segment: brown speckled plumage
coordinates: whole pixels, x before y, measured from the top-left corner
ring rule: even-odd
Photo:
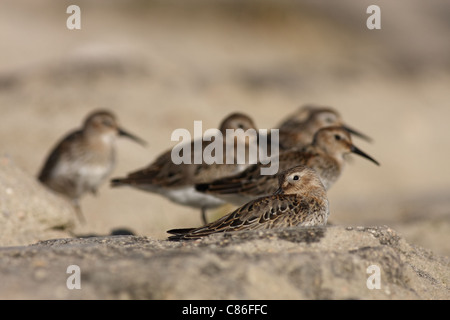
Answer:
[[[196,183],[201,183],[214,180],[223,177],[235,174],[245,169],[250,164],[236,164],[236,160],[231,164],[218,164],[214,163],[209,165],[204,162],[200,164],[186,164],[182,163],[178,165],[173,162],[171,156],[172,149],[170,149],[159,156],[159,157],[146,167],[131,173],[126,177],[111,180],[111,186],[128,186],[150,192],[159,194],[179,204],[202,209],[202,217],[205,221],[205,209],[214,208],[224,204],[224,202],[211,196],[197,192],[194,187]],[[252,119],[243,113],[232,113],[223,120],[219,128],[224,138],[227,129],[241,129],[245,131],[249,129],[257,129]],[[206,141],[201,141],[202,151],[212,142]],[[194,141],[192,141],[190,146],[192,151],[191,156],[193,160]],[[224,148],[228,142],[224,139]],[[223,155],[225,160],[226,152],[224,151]],[[236,141],[233,141],[235,146],[237,146]]]
[[[344,155],[353,152],[365,157],[377,164],[375,160],[361,151],[352,144],[350,134],[344,129],[340,127],[326,127],[317,132],[311,144],[299,150],[295,149],[281,153],[278,157],[279,173],[297,165],[305,165],[315,170],[318,174],[323,184],[327,190],[334,184],[339,177],[343,169],[345,162]],[[272,194],[278,187],[278,179],[277,175],[261,175],[261,167],[267,167],[274,164],[263,165],[259,163],[251,166],[242,172],[233,176],[227,177],[205,184],[199,184],[196,186],[197,190],[209,194],[214,195],[224,200],[240,205],[257,197]]]
[[[340,114],[334,109],[330,107],[311,105],[305,105],[288,116],[284,121],[279,124],[279,134],[280,144],[279,146],[280,152],[309,145],[313,140],[315,133],[322,128],[332,126],[337,126],[345,128],[349,132],[366,140],[371,140],[370,138],[355,130],[347,126],[344,122]]]
[[[169,237],[170,240],[184,240],[195,239],[215,233],[245,230],[268,229],[301,226],[305,227],[325,225],[329,214],[329,209],[326,191],[315,171],[305,166],[297,166],[283,172],[279,177],[279,189],[272,195],[258,198],[247,203],[234,211],[223,217],[202,227],[187,229],[176,229],[170,230],[167,232],[175,235]]]
[[[117,136],[126,136],[142,144],[146,144],[142,140],[121,129],[118,125],[116,118],[111,112],[104,110],[100,110],[90,113],[85,120],[82,128],[74,131],[65,136],[53,149],[46,160],[38,176],[39,181],[54,191],[70,199],[79,211],[79,199],[87,192],[96,193],[97,189],[106,179],[115,167],[115,141]]]

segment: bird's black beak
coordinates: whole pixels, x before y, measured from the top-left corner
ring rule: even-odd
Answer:
[[[359,155],[371,161],[377,165],[379,166],[380,165],[379,162],[374,159],[370,156],[365,153],[356,147],[357,146],[352,145],[350,149],[351,152]]]
[[[119,127],[118,132],[119,136],[122,136],[127,137],[132,140],[142,145],[142,146],[146,146],[147,144],[147,142],[136,136],[120,128]]]
[[[373,139],[369,137],[368,136],[361,133],[352,128],[347,126],[348,125],[343,125],[342,128],[349,132],[349,133],[365,140],[372,143]]]

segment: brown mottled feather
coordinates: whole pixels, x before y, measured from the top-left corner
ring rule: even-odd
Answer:
[[[194,164],[194,141],[190,142],[191,154],[191,164],[183,164],[178,165],[174,164],[171,156],[172,150],[168,150],[161,155],[149,165],[144,168],[131,173],[127,177],[114,179],[112,181],[112,186],[127,185],[148,190],[148,186],[156,188],[179,188],[185,186],[191,186],[195,184],[213,180],[222,177],[237,173],[243,169],[241,166],[234,164],[216,164],[208,165],[203,162],[202,164]],[[255,128],[253,121],[246,115],[239,113],[234,113],[225,118],[220,126],[220,131],[224,134],[226,129],[236,129],[244,123],[244,130]],[[202,150],[212,142],[200,140]],[[223,155],[225,160],[226,153],[224,151]]]
[[[316,134],[313,143],[299,150],[294,149],[281,153],[278,157],[279,172],[298,165],[305,165],[315,170],[318,174],[327,190],[332,186],[339,177],[342,171],[344,164],[344,154],[350,153],[355,148],[352,143],[349,133],[344,129],[340,127],[327,127],[319,130]],[[278,188],[278,175],[261,175],[261,168],[273,165],[257,163],[249,167],[241,173],[220,179],[207,183],[195,185],[198,191],[217,196],[224,200],[239,205],[257,197],[273,193]],[[275,156],[272,161],[277,161]],[[339,140],[336,140],[336,136],[339,136]],[[369,160],[374,161],[370,157]]]
[[[85,120],[81,129],[72,131],[56,144],[45,161],[38,175],[38,180],[49,188],[65,196],[73,201],[76,206],[80,197],[89,192],[95,193],[97,189],[104,181],[113,169],[115,165],[115,143],[117,136],[125,136],[139,143],[144,144],[144,141],[120,128],[114,114],[107,110],[96,110],[88,115]]]
[[[298,226],[309,226],[322,225],[326,224],[327,218],[329,213],[326,192],[316,173],[311,169],[304,166],[297,166],[283,172],[279,179],[279,186],[283,193],[262,197],[249,202],[227,215],[202,227],[185,229],[175,229],[167,231],[175,236],[169,236],[169,240],[182,240],[195,239],[215,233],[245,230],[268,229]],[[294,175],[300,175],[300,180],[294,181],[290,178]]]

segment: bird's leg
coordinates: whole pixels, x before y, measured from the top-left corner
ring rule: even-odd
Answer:
[[[205,224],[209,223],[207,221],[206,213],[206,209],[207,208],[203,207],[201,209],[201,217],[203,224],[207,225]]]
[[[84,216],[79,202],[78,199],[76,199],[72,201],[75,211],[75,212],[79,221],[82,225],[84,225],[86,224],[86,220]]]
[[[90,193],[91,192],[93,196],[97,196],[98,192],[97,193],[97,188],[94,188],[94,187],[90,189]]]

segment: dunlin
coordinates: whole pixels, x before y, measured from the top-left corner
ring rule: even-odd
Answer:
[[[304,227],[321,226],[326,225],[329,214],[329,206],[326,191],[323,185],[315,171],[305,166],[297,166],[283,172],[279,176],[278,185],[278,189],[274,194],[267,196],[258,198],[249,202],[232,212],[215,221],[198,228],[182,229],[175,229],[167,231],[174,236],[169,236],[169,240],[184,240],[197,239],[214,233],[262,229],[270,229],[292,227]]]
[[[213,196],[195,191],[195,184],[214,180],[226,176],[232,175],[245,169],[249,165],[231,164],[207,164],[203,162],[200,164],[188,164],[182,163],[177,165],[172,160],[170,149],[162,154],[154,161],[146,167],[131,173],[127,177],[114,179],[110,182],[113,187],[126,185],[135,188],[150,192],[159,194],[174,202],[179,204],[201,209],[202,218],[204,222],[206,221],[205,210],[222,206],[225,202]],[[224,136],[227,129],[241,129],[245,131],[249,129],[255,129],[254,123],[250,117],[241,113],[233,113],[224,119],[219,127]],[[202,151],[212,142],[202,140]],[[194,148],[194,141],[191,141],[191,147]],[[223,140],[225,149],[227,141]]]
[[[323,184],[327,190],[333,185],[341,174],[345,164],[345,154],[354,153],[366,158],[379,166],[378,162],[355,146],[352,142],[350,135],[347,130],[341,127],[327,127],[319,130],[315,135],[311,144],[299,150],[295,149],[278,154],[279,172],[298,165],[305,165],[315,170],[318,174]],[[201,184],[196,184],[197,191],[216,196],[223,200],[237,205],[241,205],[255,198],[273,193],[278,188],[278,179],[277,175],[261,175],[260,171],[263,164],[259,163],[250,166],[245,170],[233,176],[225,177],[209,183]]]
[[[372,139],[346,125],[338,112],[334,108],[311,105],[307,105],[300,108],[279,125],[280,151],[285,151],[294,148],[299,148],[307,145],[311,143],[315,134],[319,129],[330,126],[339,126],[345,128],[349,133],[369,141]]]
[[[51,152],[40,172],[38,178],[44,185],[70,199],[74,205],[81,222],[84,222],[80,207],[79,200],[83,195],[89,192],[95,194],[98,188],[105,180],[115,167],[115,141],[117,136],[124,136],[144,145],[144,141],[119,127],[115,115],[106,110],[98,110],[88,115],[81,129],[71,132],[58,143]]]
[[[280,130],[294,130],[298,129],[298,126],[304,124],[306,120],[310,117],[312,113],[321,110],[330,110],[331,108],[323,106],[312,104],[307,104],[301,106],[296,110],[292,113],[288,115],[285,119],[280,122],[277,126]],[[332,111],[335,115],[338,113],[333,110]]]

